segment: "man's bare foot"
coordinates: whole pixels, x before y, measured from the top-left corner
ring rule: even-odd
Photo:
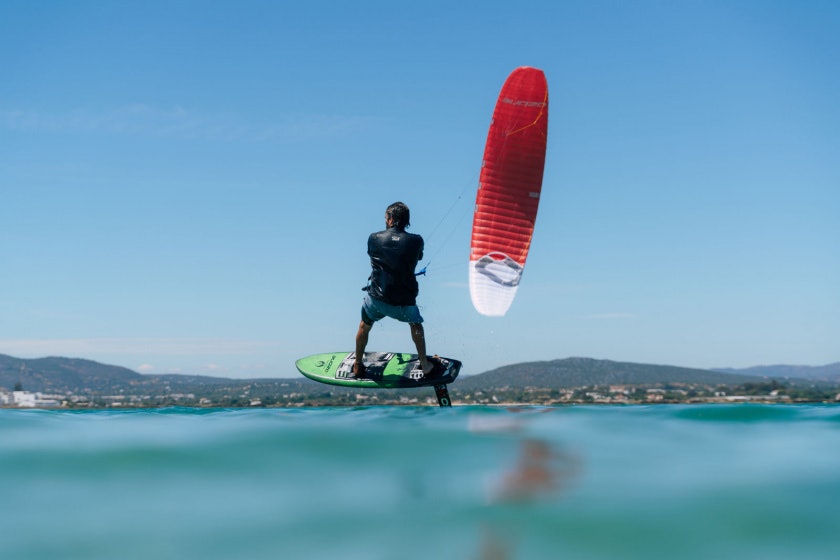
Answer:
[[[435,369],[438,363],[439,356],[437,354],[430,358],[426,357],[420,360],[422,369],[424,376],[430,375]]]
[[[363,362],[359,361],[355,361],[353,367],[353,376],[356,378],[364,378],[366,373],[366,368]]]

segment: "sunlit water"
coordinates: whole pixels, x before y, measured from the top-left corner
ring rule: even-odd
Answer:
[[[691,405],[687,406],[456,408],[408,407],[230,410],[181,409],[85,412],[0,410],[0,557],[6,559],[311,559],[690,558],[840,558],[840,406]]]

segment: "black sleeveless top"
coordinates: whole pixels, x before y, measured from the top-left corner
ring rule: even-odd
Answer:
[[[395,228],[391,228],[372,234],[368,238],[368,253],[370,257],[372,270],[368,290],[371,296],[392,305],[415,305],[419,289],[415,274],[415,268],[418,262],[423,256],[424,242],[421,236]]]

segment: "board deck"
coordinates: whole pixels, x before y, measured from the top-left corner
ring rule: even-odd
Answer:
[[[361,388],[409,388],[445,385],[454,381],[460,372],[461,362],[450,358],[437,358],[443,364],[444,370],[430,376],[423,375],[418,356],[413,354],[386,352],[365,352],[364,361],[367,367],[366,378],[358,379],[353,377],[352,369],[355,359],[355,352],[334,352],[310,356],[297,360],[295,366],[305,376],[319,382],[336,385]]]

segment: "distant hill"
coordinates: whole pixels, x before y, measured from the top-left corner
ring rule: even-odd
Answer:
[[[567,388],[598,385],[653,385],[670,383],[714,385],[730,385],[756,381],[761,378],[753,375],[720,372],[663,365],[655,365],[621,362],[574,357],[549,361],[529,362],[505,366],[474,376],[462,378],[457,381],[457,388],[461,390],[519,388],[531,387],[536,388]]]
[[[24,390],[49,393],[73,391],[83,387],[96,387],[102,391],[116,390],[142,382],[144,376],[129,369],[76,358],[50,357],[35,359],[22,359],[0,354],[0,386],[10,390],[19,383]]]
[[[0,388],[11,390],[18,384],[27,391],[57,394],[73,393],[78,394],[136,394],[145,392],[194,393],[229,390],[238,391],[249,385],[276,386],[288,386],[292,384],[296,390],[305,389],[308,383],[297,385],[300,380],[274,379],[233,379],[207,376],[172,374],[151,375],[138,373],[123,367],[103,364],[88,360],[73,358],[53,357],[34,359],[22,359],[0,354]]]
[[[782,379],[805,379],[821,381],[840,382],[840,362],[821,366],[769,365],[771,366],[758,366],[740,369],[726,368],[715,369],[714,371],[737,374],[764,376]]]

